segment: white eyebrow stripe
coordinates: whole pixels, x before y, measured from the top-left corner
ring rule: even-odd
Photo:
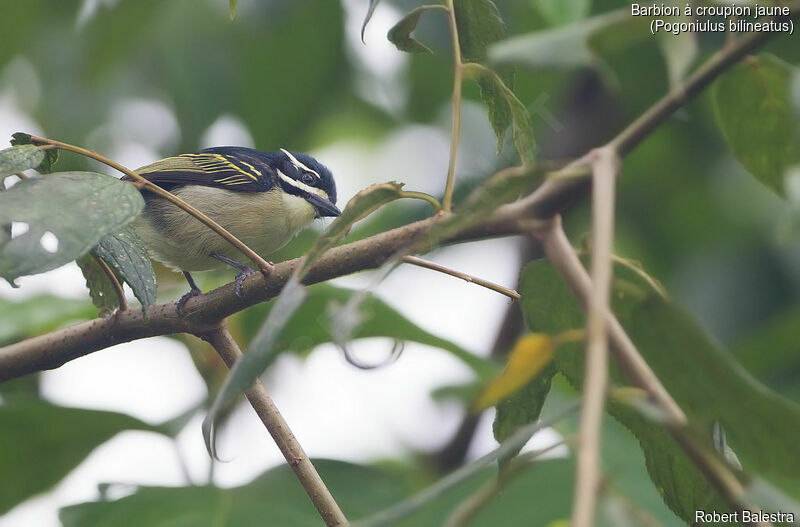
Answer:
[[[282,148],[280,150],[289,158],[293,165],[297,168],[301,168],[309,172],[314,173],[317,177],[321,179],[320,174],[314,170],[309,168],[298,160],[288,151]]]
[[[328,199],[327,194],[320,189],[308,186],[300,181],[295,180],[287,176],[279,169],[276,169],[277,173],[282,180],[294,187],[310,193],[313,193],[322,197]]]

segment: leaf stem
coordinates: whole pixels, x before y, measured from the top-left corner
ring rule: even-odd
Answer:
[[[103,259],[96,255],[92,254],[92,256],[110,280],[114,288],[118,303],[120,312],[128,309],[127,301],[124,293],[124,289],[113,271]]]
[[[260,381],[256,380],[252,386],[245,392],[246,397],[277,445],[325,523],[329,527],[347,527],[349,523],[328,489]],[[216,351],[230,370],[242,356],[241,350],[223,322],[215,329],[197,335],[207,341]]]
[[[442,206],[440,202],[434,197],[428,194],[422,192],[412,191],[399,191],[402,198],[418,199],[426,201],[432,205],[434,209],[434,212],[438,214],[442,210]]]
[[[132,183],[140,189],[145,189],[169,201],[192,216],[218,234],[260,267],[263,272],[268,273],[272,271],[272,265],[261,257],[235,236],[206,215],[185,201],[146,179],[135,172],[96,152],[66,143],[41,137],[31,136],[30,140],[35,143],[42,143],[45,149],[48,147],[57,148],[73,152],[98,161],[119,171],[134,180]]]
[[[481,279],[441,265],[413,256],[408,255],[403,257],[403,261],[407,263],[446,274],[489,289],[504,295],[514,300],[518,300],[521,296],[517,291],[507,288],[486,280]]]
[[[450,30],[453,52],[454,76],[453,81],[451,142],[448,169],[445,190],[442,205],[443,211],[447,213],[452,211],[452,200],[454,188],[457,153],[460,139],[461,125],[461,109],[463,74],[463,67],[459,37],[454,5],[454,0],[447,0],[448,19]]]

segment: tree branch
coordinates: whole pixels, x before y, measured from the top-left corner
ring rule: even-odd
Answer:
[[[608,356],[606,315],[609,311],[609,300],[612,272],[611,258],[613,242],[615,185],[619,166],[619,159],[613,150],[607,148],[594,151],[591,155],[593,159],[592,246],[592,285],[588,305],[587,328],[587,346],[584,384],[580,422],[578,462],[571,524],[575,527],[590,527],[593,523],[597,492],[601,481],[600,462],[602,435],[602,425],[608,381]]]
[[[327,526],[332,527],[349,525],[346,518],[311,462],[260,381],[256,380],[252,387],[245,391],[245,395],[256,413],[270,434]],[[221,325],[197,336],[210,343],[225,363],[228,368],[232,369],[237,360],[242,356],[242,352],[225,325]]]

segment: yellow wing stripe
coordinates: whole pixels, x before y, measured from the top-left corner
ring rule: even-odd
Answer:
[[[250,172],[244,169],[229,158],[221,154],[215,154],[202,153],[198,154],[184,154],[180,157],[186,157],[192,159],[192,161],[206,171],[210,173],[224,172],[233,170],[252,181],[259,181],[258,177],[262,174],[248,163],[241,161],[241,163],[246,165],[253,171]],[[228,178],[216,181],[221,182]]]

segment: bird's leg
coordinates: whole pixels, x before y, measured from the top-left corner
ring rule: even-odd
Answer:
[[[245,278],[255,272],[253,269],[230,258],[216,253],[211,253],[210,256],[221,261],[240,271],[235,278],[235,293],[238,298],[242,298],[242,285]]]
[[[182,309],[185,303],[191,298],[198,295],[202,294],[202,292],[195,282],[193,278],[189,272],[184,271],[183,274],[190,286],[190,291],[183,295],[178,301],[176,305],[176,311],[179,316],[183,317]]]

